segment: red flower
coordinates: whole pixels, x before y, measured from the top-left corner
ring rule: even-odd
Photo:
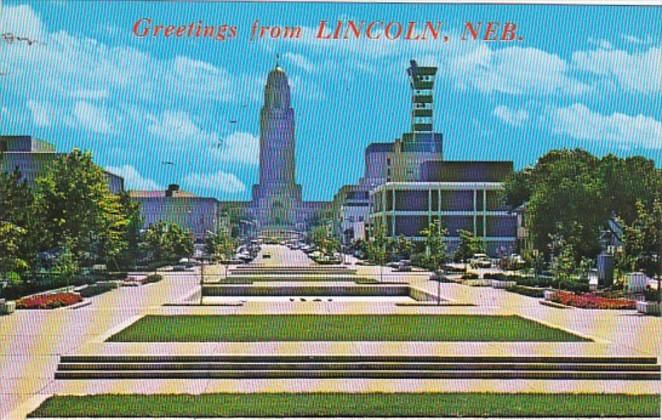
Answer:
[[[18,309],[52,309],[72,305],[80,302],[84,299],[78,294],[74,293],[55,293],[51,294],[45,294],[28,297],[20,299],[16,305]]]
[[[570,306],[587,309],[636,309],[636,301],[627,299],[608,298],[597,296],[590,294],[577,295],[573,293],[560,291],[553,296],[552,301]]]

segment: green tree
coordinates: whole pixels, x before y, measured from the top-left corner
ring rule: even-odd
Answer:
[[[0,221],[0,279],[6,277],[11,273],[16,273],[24,271],[28,269],[28,264],[20,255],[20,245],[27,235],[27,230],[10,222]]]
[[[60,280],[65,282],[67,285],[71,284],[75,277],[80,271],[80,267],[75,256],[72,251],[69,243],[65,243],[60,254],[59,254],[54,267],[53,268],[53,272],[58,276]]]
[[[223,231],[216,234],[208,235],[205,239],[205,249],[206,253],[216,260],[220,260],[223,265],[224,265],[226,278],[227,276],[227,270],[229,263],[233,256],[236,248],[236,245],[234,240],[229,234]]]
[[[382,224],[378,223],[373,228],[367,244],[367,255],[369,260],[379,265],[380,273],[380,281],[383,281],[383,266],[387,263],[389,238],[386,235],[385,229]]]
[[[117,262],[118,268],[127,269],[135,267],[140,253],[140,239],[141,231],[144,222],[140,212],[140,203],[131,200],[127,193],[120,193],[120,206],[123,217],[127,220],[126,229],[124,233],[124,240],[126,245],[117,257]]]
[[[402,234],[398,236],[397,241],[395,241],[395,246],[397,254],[401,257],[405,259],[410,259],[414,249],[414,245],[412,241],[408,239]]]
[[[465,230],[459,230],[460,243],[454,255],[455,262],[468,261],[474,254],[485,253],[485,245],[482,238],[475,236],[472,232]]]
[[[171,223],[162,221],[158,221],[148,227],[142,237],[140,247],[144,253],[153,261],[171,261],[192,255],[194,248],[194,243],[192,234],[175,223]]]
[[[552,274],[558,283],[559,289],[560,289],[562,285],[571,282],[573,274],[575,270],[575,252],[572,245],[568,243],[560,233],[557,233],[550,235],[550,242],[549,246],[551,251],[551,268]]]
[[[658,296],[662,293],[660,286],[660,266],[662,262],[662,199],[656,199],[649,208],[643,202],[639,201],[636,204],[636,217],[632,224],[624,226],[623,257],[626,262],[627,268],[633,271],[638,270],[645,272],[649,276],[658,278]]]
[[[340,242],[333,236],[327,224],[323,226],[318,226],[314,228],[311,233],[311,240],[316,247],[321,252],[326,255],[331,255],[340,250]]]
[[[437,273],[448,259],[446,243],[444,239],[447,234],[447,230],[443,226],[440,220],[438,219],[432,222],[429,226],[421,231],[421,233],[425,238],[425,262],[428,269]]]
[[[5,227],[7,235],[19,235],[18,230],[21,231],[17,246],[7,258],[14,258],[18,261],[25,262],[21,266],[27,265],[26,269],[34,265],[38,248],[39,239],[43,232],[39,227],[36,215],[34,193],[27,183],[23,180],[20,171],[16,170],[12,172],[0,172],[0,222],[5,222],[11,225]],[[7,241],[14,241],[15,236],[7,237]]]
[[[104,171],[94,163],[90,153],[74,149],[72,152],[55,160],[45,175],[36,179],[36,191],[38,214],[41,225],[49,228],[42,233],[42,249],[64,249],[65,243],[78,263],[87,265],[97,262],[111,263],[127,246],[125,235],[129,221],[123,213],[120,201],[120,197],[110,192]]]
[[[599,233],[612,215],[616,215],[629,225],[637,218],[637,201],[641,201],[646,207],[651,208],[655,200],[662,199],[662,169],[656,168],[653,160],[638,156],[621,159],[610,154],[599,160],[584,150],[553,150],[541,157],[533,168],[527,168],[510,176],[505,183],[504,202],[514,207],[528,202],[527,211],[528,229],[534,248],[549,254],[550,235],[559,232],[574,249],[576,260],[580,257],[594,258],[600,250],[598,241]]]

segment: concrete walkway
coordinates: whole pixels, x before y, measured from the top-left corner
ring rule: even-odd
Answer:
[[[662,322],[660,318],[638,316],[634,311],[617,311],[550,308],[539,304],[537,299],[494,289],[448,284],[441,284],[441,296],[450,302],[470,303],[476,306],[398,306],[391,302],[249,302],[241,306],[224,307],[210,306],[161,306],[165,303],[194,301],[199,289],[199,273],[165,273],[165,281],[141,287],[124,288],[92,298],[93,304],[76,310],[62,309],[47,311],[19,311],[0,320],[0,417],[21,418],[51,394],[79,394],[108,392],[141,393],[171,392],[179,393],[280,391],[302,392],[319,391],[385,392],[410,391],[599,392],[660,393],[660,381],[630,381],[410,380],[188,380],[54,381],[53,377],[60,355],[71,354],[391,354],[588,355],[653,355],[662,359]],[[244,343],[104,343],[105,338],[147,314],[403,314],[407,313],[450,314],[518,315],[594,339],[593,343],[434,343],[290,342]],[[292,251],[280,246],[265,246],[261,254],[269,253],[271,258],[258,257],[253,265],[308,265],[312,262],[300,251]],[[396,273],[384,267],[384,281],[406,281],[414,287],[436,293],[437,284],[429,281],[426,273]],[[350,265],[358,270],[357,276],[379,278],[379,267]],[[223,273],[223,267],[207,267],[208,273]]]

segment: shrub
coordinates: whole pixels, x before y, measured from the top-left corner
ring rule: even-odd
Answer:
[[[463,280],[467,280],[478,279],[479,277],[480,276],[476,273],[464,273],[461,277]]]
[[[465,285],[473,287],[490,287],[492,283],[488,280],[480,279],[475,279],[473,280],[467,280],[462,282],[463,285]]]
[[[483,276],[484,279],[496,280],[500,280],[501,281],[506,280],[506,275],[502,273],[484,273]]]
[[[148,283],[155,283],[160,281],[163,279],[162,275],[158,274],[151,274],[147,276],[146,275],[145,282]]]
[[[517,285],[506,288],[507,291],[524,295],[532,297],[540,298],[544,297],[544,289],[535,287],[524,286],[520,285]]]
[[[551,300],[555,302],[570,306],[587,309],[636,309],[636,304],[635,300],[607,298],[589,294],[580,295],[563,291],[560,291],[553,296]]]
[[[80,302],[83,300],[80,294],[74,293],[56,293],[52,294],[38,295],[20,299],[17,303],[17,309],[52,309],[60,307],[69,306]]]
[[[658,299],[658,291],[650,287],[648,284],[644,290],[644,297],[645,301],[652,302],[656,302]]]

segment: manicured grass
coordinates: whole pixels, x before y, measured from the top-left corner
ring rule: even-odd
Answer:
[[[143,318],[111,337],[107,341],[124,342],[218,342],[223,341],[238,342],[261,341],[502,341],[540,341],[553,342],[590,340],[516,316],[446,315],[172,315],[150,315]]]
[[[181,395],[113,395],[55,396],[48,399],[32,413],[30,417],[265,417],[295,417],[348,416],[401,417],[434,416],[457,417],[461,416],[484,417],[657,417],[660,411],[660,397],[655,395],[591,394],[508,394],[486,393],[404,393],[386,394],[314,393],[310,394],[278,393]]]

